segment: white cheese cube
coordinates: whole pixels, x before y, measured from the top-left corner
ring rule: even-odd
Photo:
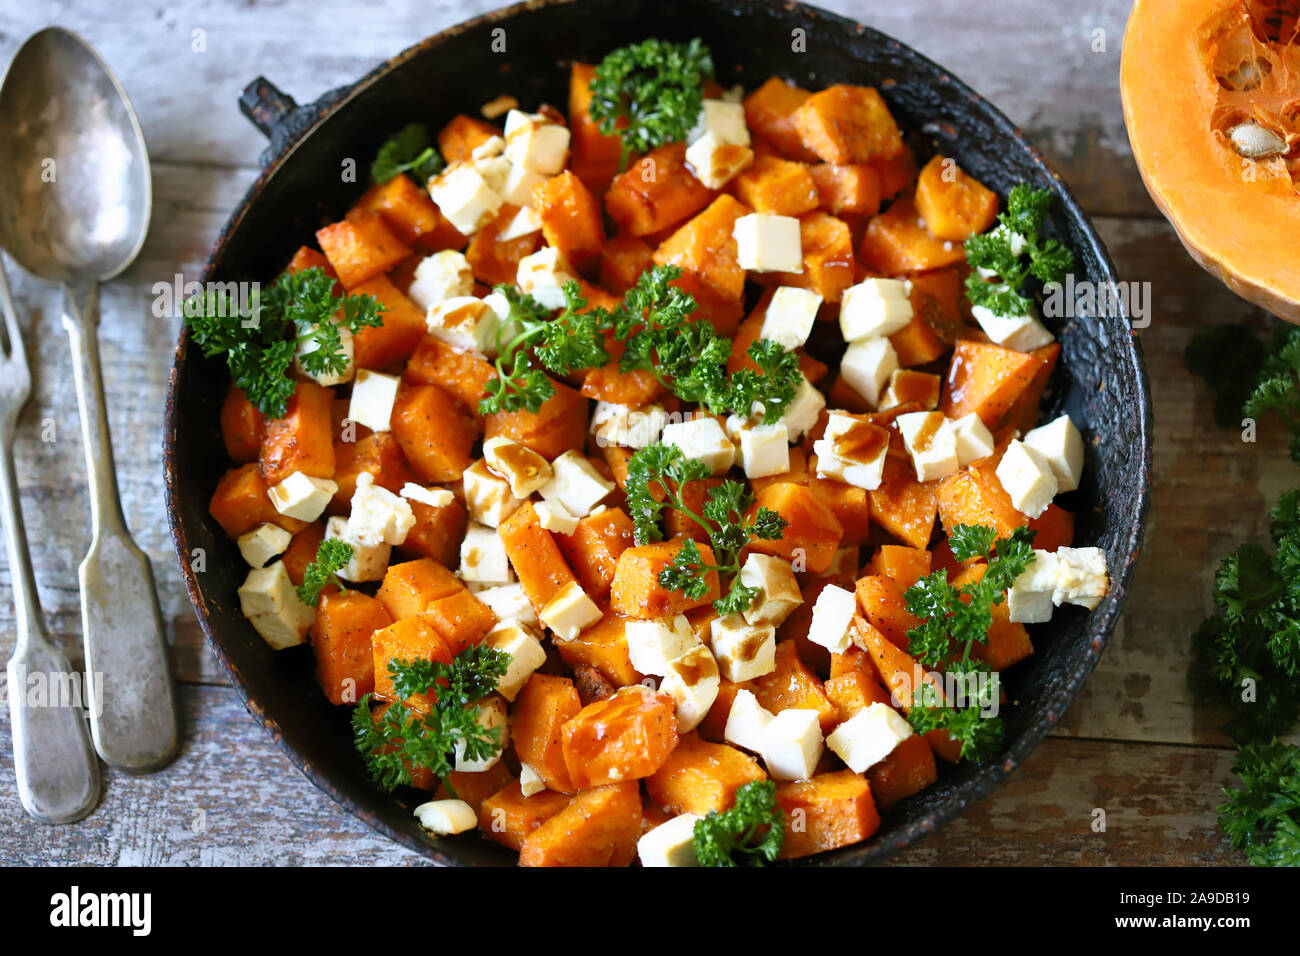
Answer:
[[[739,452],[745,475],[750,479],[780,474],[789,470],[789,436],[787,426],[779,421],[772,424],[758,424],[741,430],[739,437]]]
[[[644,675],[665,676],[668,672],[670,663],[701,644],[685,615],[677,615],[670,618],[650,620],[628,620],[625,626],[624,634],[631,664],[639,672]]]
[[[914,314],[910,299],[910,283],[902,280],[882,278],[868,278],[843,292],[839,320],[841,331],[846,342],[852,342],[871,337],[885,337],[899,331],[911,322]]]
[[[498,746],[487,756],[479,758],[469,758],[466,754],[467,749],[463,740],[457,743],[454,750],[454,770],[461,772],[483,772],[494,766],[500,758],[508,739],[508,722],[505,702],[498,696],[493,695],[477,702],[478,714],[476,723],[488,730],[498,728]]]
[[[516,583],[484,588],[476,591],[475,596],[492,610],[500,623],[513,622],[534,627],[538,625],[535,611],[521,585]]]
[[[956,472],[960,467],[955,433],[949,421],[940,411],[909,413],[897,416],[896,423],[912,462],[918,481],[926,482],[944,478]]]
[[[548,246],[521,259],[518,263],[516,281],[519,288],[533,297],[544,307],[551,310],[563,308],[566,302],[562,288],[567,282],[576,280],[573,270],[558,248]]]
[[[1045,623],[1051,620],[1055,604],[1053,600],[1058,578],[1058,560],[1055,554],[1036,549],[1034,561],[1016,579],[1007,592],[1007,607],[1010,620],[1016,623]]]
[[[883,703],[873,702],[836,728],[826,739],[827,746],[855,773],[862,773],[885,758],[902,742],[914,733],[908,721],[894,709]]]
[[[676,703],[677,730],[679,734],[686,734],[698,727],[716,700],[720,687],[719,669],[713,655],[705,645],[698,645],[668,664],[667,671],[658,689],[673,698]]]
[[[887,337],[871,337],[852,342],[845,351],[841,361],[841,374],[848,385],[874,406],[878,404],[882,391],[899,365],[897,354]]]
[[[1031,351],[1051,343],[1055,339],[1050,331],[1031,313],[1019,316],[1009,317],[998,316],[984,305],[974,305],[971,310],[972,316],[992,341],[1006,348],[1024,352]]]
[[[460,799],[446,799],[426,802],[418,806],[414,812],[421,826],[435,835],[446,836],[462,833],[474,829],[478,823],[477,815],[472,806]]]
[[[803,263],[801,237],[798,218],[758,213],[751,213],[737,219],[733,227],[733,236],[737,244],[738,260],[741,267],[747,271],[803,273]]]
[[[682,813],[653,828],[642,835],[637,842],[638,856],[643,867],[695,867],[699,865],[693,842],[695,824],[703,817],[690,813]]]
[[[399,492],[401,497],[435,508],[440,508],[448,506],[455,500],[455,496],[450,490],[443,488],[428,488],[412,482],[405,482]]]
[[[242,612],[262,638],[274,649],[282,649],[302,643],[315,618],[315,610],[301,601],[282,561],[277,560],[269,566],[250,570],[238,592]]]
[[[815,426],[826,403],[823,394],[801,374],[800,386],[780,420],[786,425],[789,439],[792,443],[797,442]]]
[[[535,503],[534,508],[539,520],[541,527],[556,534],[573,535],[577,530],[579,519],[572,515],[557,501],[544,501]]]
[[[512,164],[506,176],[501,195],[504,202],[522,208],[532,208],[534,204],[533,191],[536,185],[545,181],[546,177],[522,166]]]
[[[908,371],[900,368],[891,373],[887,386],[881,394],[876,410],[881,411],[894,408],[908,401],[920,401],[914,394],[908,396],[903,388],[904,375]],[[936,390],[932,395],[927,396],[923,406],[929,410],[934,410],[937,406],[940,391]],[[937,380],[939,376],[928,376]]]
[[[425,317],[427,332],[458,350],[485,354],[495,348],[499,321],[494,311],[483,301],[472,296],[456,296],[445,299],[429,308]]]
[[[711,189],[720,189],[739,173],[751,165],[754,158],[753,150],[748,146],[722,142],[714,133],[707,133],[688,147],[685,152],[685,159],[689,170],[702,184]]]
[[[465,501],[471,520],[495,529],[524,502],[511,494],[508,481],[492,473],[481,458],[464,472],[462,477]]]
[[[406,295],[422,309],[427,310],[446,299],[472,295],[474,283],[472,271],[467,259],[461,252],[449,249],[437,252],[421,260],[416,269]]]
[[[823,740],[817,711],[810,709],[792,708],[779,712],[763,731],[760,752],[772,778],[778,780],[806,780],[812,776],[823,751]]]
[[[495,436],[486,440],[484,444],[484,461],[490,470],[509,482],[511,493],[521,499],[526,498],[546,484],[553,475],[552,466],[544,457],[526,446],[504,436]]]
[[[733,615],[714,619],[710,622],[710,645],[723,676],[735,683],[763,676],[775,670],[775,628],[769,624],[749,624],[741,615]]]
[[[703,460],[713,475],[725,473],[734,464],[735,446],[727,437],[723,428],[715,418],[702,416],[681,422],[673,422],[663,428],[661,440],[664,444],[676,445],[686,458]]]
[[[869,490],[878,489],[883,478],[883,469],[888,450],[889,432],[881,428],[882,435],[877,436],[875,430],[869,433],[879,439],[879,445],[873,448],[870,442],[860,450],[856,447],[856,436],[860,429],[878,429],[874,424],[861,421],[844,412],[832,411],[829,415],[823,437],[812,444],[817,459],[816,469],[819,477],[829,478]]]
[[[546,654],[541,642],[529,627],[516,621],[499,623],[483,640],[486,645],[509,655],[510,659],[506,672],[499,678],[496,691],[508,701],[514,701],[517,695],[527,682],[532,673],[546,661]]]
[[[669,420],[667,412],[661,405],[653,404],[634,409],[623,405],[599,401],[593,413],[591,430],[596,434],[598,447],[619,446],[641,449],[658,441]]]
[[[237,544],[242,555],[251,568],[263,568],[271,558],[284,552],[292,539],[292,535],[287,531],[272,523],[265,523],[237,537]]]
[[[391,545],[387,543],[371,545],[363,544],[350,534],[348,519],[336,516],[328,519],[324,538],[329,539],[339,539],[348,544],[353,550],[353,556],[346,565],[338,571],[338,576],[344,580],[355,583],[381,580],[387,568],[391,554]]]
[[[323,512],[339,488],[333,480],[306,475],[301,472],[294,472],[268,490],[268,498],[279,513],[288,517],[308,522],[316,520]]]
[[[813,327],[818,310],[822,302],[822,296],[810,290],[784,286],[775,290],[768,306],[760,332],[759,338],[772,340],[791,350],[805,345]]]
[[[585,517],[616,488],[616,484],[605,479],[584,455],[572,449],[563,453],[551,463],[552,477],[538,490],[544,500],[557,502],[567,513],[577,518]]]
[[[952,422],[952,426],[956,440],[959,466],[964,467],[972,462],[993,454],[996,449],[994,438],[991,432],[976,413],[972,412]]]
[[[808,633],[809,640],[822,646],[834,653],[844,653],[852,642],[849,633],[849,628],[857,611],[857,605],[855,593],[833,584],[827,584],[822,589],[813,605],[812,618]]]
[[[1055,552],[1058,563],[1056,587],[1053,596],[1054,604],[1068,603],[1084,607],[1090,610],[1095,609],[1109,589],[1109,581],[1104,551],[1094,547],[1076,548],[1062,547]]]
[[[409,531],[414,526],[415,517],[408,501],[376,484],[371,473],[363,471],[358,474],[347,525],[349,536],[364,546],[373,546],[385,543],[392,545],[403,545]]]
[[[521,206],[514,216],[509,220],[504,228],[497,234],[496,241],[501,242],[507,242],[539,232],[542,228],[542,221],[540,216],[531,206]]]
[[[494,585],[509,584],[514,578],[502,540],[496,529],[472,522],[467,529],[460,548],[460,576],[463,581]]]
[[[1042,514],[1058,492],[1058,483],[1049,460],[1039,451],[1018,440],[1011,440],[996,470],[996,476],[1016,509],[1031,518],[1035,518]]]
[[[448,221],[462,234],[471,235],[494,217],[502,204],[502,198],[492,190],[480,172],[471,165],[457,161],[428,183],[430,195]]]
[[[759,704],[754,694],[749,689],[739,689],[735,694],[724,729],[724,741],[749,751],[757,753],[761,751],[764,732],[775,716]]]
[[[354,346],[354,338],[352,332],[346,328],[339,328],[339,348],[335,351],[341,351],[345,358],[345,365],[340,372],[324,372],[314,373],[307,371],[304,361],[306,356],[317,351],[322,344],[318,336],[311,336],[297,346],[294,361],[294,370],[299,374],[323,386],[331,387],[351,381],[355,375]]]
[[[526,798],[546,790],[546,785],[544,779],[532,766],[526,763],[521,763],[519,782],[521,794]]]
[[[480,158],[472,158],[470,164],[479,174],[492,192],[500,196],[505,187],[512,165],[509,159],[504,156],[495,156]]]
[[[1078,488],[1083,468],[1085,451],[1082,435],[1068,416],[1063,414],[1051,422],[1027,432],[1023,440],[1025,445],[1037,450],[1047,458],[1058,483],[1059,491],[1068,492]]]
[[[687,137],[687,143],[694,143],[710,133],[720,142],[743,146],[751,145],[751,138],[747,125],[743,103],[710,98],[706,98],[702,102],[700,114]]]
[[[504,129],[506,144],[505,155],[515,166],[519,166],[543,176],[554,176],[563,170],[570,143],[570,132],[567,127],[550,121],[547,117],[539,114],[530,114],[517,110],[511,110],[507,115]]]
[[[803,603],[802,593],[789,561],[779,557],[752,552],[746,559],[739,573],[740,583],[745,586],[756,589],[758,594],[743,615],[748,624],[761,624],[780,625],[796,607]]]
[[[540,621],[553,631],[557,640],[564,642],[574,639],[584,629],[600,620],[603,614],[600,608],[576,582],[569,582],[543,607],[539,615]]]
[[[390,430],[391,417],[400,378],[364,369],[359,369],[356,373],[350,399],[348,418],[358,424],[377,432]]]
[[[481,160],[491,158],[501,155],[505,151],[506,142],[502,136],[492,135],[471,150],[471,160]]]

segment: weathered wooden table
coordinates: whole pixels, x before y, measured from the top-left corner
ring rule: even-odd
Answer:
[[[947,66],[1007,112],[1044,150],[1091,211],[1124,279],[1152,283],[1151,323],[1140,332],[1156,400],[1155,505],[1134,587],[1113,642],[1084,691],[1056,731],[998,793],[897,861],[904,863],[1212,864],[1240,862],[1217,830],[1214,809],[1229,778],[1233,752],[1210,716],[1195,709],[1184,685],[1189,637],[1205,611],[1214,565],[1236,543],[1266,535],[1267,511],[1279,492],[1300,481],[1279,433],[1265,428],[1253,446],[1214,427],[1208,392],[1183,369],[1182,350],[1197,329],[1231,320],[1269,321],[1193,265],[1143,190],[1128,149],[1117,90],[1120,47],[1129,5],[1125,0],[998,0],[974,16],[966,0],[897,3],[826,0],[826,5],[894,35]],[[104,295],[103,362],[125,514],[132,531],[154,561],[180,682],[185,747],[174,766],[140,779],[109,772],[103,804],[84,822],[54,829],[27,819],[13,789],[8,727],[0,732],[0,862],[40,864],[415,863],[421,858],[375,835],[311,786],[246,714],[202,639],[179,578],[164,516],[161,467],[162,404],[177,327],[151,314],[154,283],[194,278],[222,222],[255,175],[262,140],[235,108],[241,87],[262,72],[304,102],[361,75],[371,66],[430,33],[496,5],[492,0],[313,0],[299,3],[211,0],[0,3],[0,62],[7,63],[24,38],[52,19],[88,38],[117,70],[140,114],[154,162],[155,208],[151,234],[140,258]],[[35,390],[20,424],[17,465],[41,597],[51,627],[75,662],[81,659],[76,567],[88,543],[88,507],[77,411],[56,291],[24,276],[10,263],[34,364]],[[0,601],[0,654],[7,658],[15,637],[8,593]],[[1106,832],[1092,830],[1095,808],[1106,810]]]

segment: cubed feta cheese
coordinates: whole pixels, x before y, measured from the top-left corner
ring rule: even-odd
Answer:
[[[511,493],[522,500],[544,486],[553,476],[552,465],[540,454],[506,436],[495,436],[484,441],[484,460],[490,470],[509,482]]]
[[[734,464],[735,446],[727,437],[721,424],[713,417],[701,416],[686,421],[670,423],[664,427],[661,439],[663,443],[677,446],[686,458],[702,460],[714,475],[725,473]]]
[[[724,740],[728,743],[752,752],[757,753],[761,751],[764,732],[772,720],[774,715],[761,706],[752,692],[747,689],[738,689],[733,699],[724,730]]]
[[[1093,610],[1109,590],[1109,581],[1105,555],[1099,548],[1093,547],[1076,548],[1062,547],[1055,552],[1058,561],[1057,580],[1053,598],[1055,604],[1069,603]]]
[[[471,519],[495,529],[522,504],[523,500],[512,495],[508,481],[492,473],[481,458],[464,472],[462,477],[465,502]]]
[[[507,242],[537,233],[542,230],[542,221],[540,216],[531,206],[521,206],[518,210],[497,235],[496,242]]]
[[[682,813],[647,831],[639,839],[637,844],[638,856],[643,867],[695,867],[699,865],[694,845],[694,825],[703,817],[690,813]]]
[[[516,281],[519,288],[533,297],[544,307],[551,310],[563,308],[566,303],[562,287],[569,281],[577,281],[572,269],[558,248],[549,246],[520,259],[517,268]]]
[[[687,138],[687,143],[694,143],[710,133],[720,142],[744,146],[751,145],[751,139],[747,124],[743,104],[719,99],[707,98],[702,101],[700,113]]]
[[[311,476],[295,471],[268,490],[268,498],[279,513],[288,517],[308,522],[316,520],[323,512],[339,488],[333,480]]]
[[[493,218],[502,206],[502,198],[492,190],[481,173],[470,164],[459,162],[450,165],[441,174],[430,181],[428,187],[430,195],[446,219],[462,234],[471,235]]]
[[[1025,445],[1037,450],[1046,457],[1057,480],[1060,493],[1078,489],[1083,468],[1085,451],[1082,436],[1067,414],[1063,414],[1051,422],[1027,432],[1023,440]]]
[[[841,361],[841,374],[846,384],[874,406],[878,404],[882,393],[894,371],[899,368],[899,361],[896,353],[888,338],[872,337],[854,341],[846,348]]]
[[[798,441],[815,426],[826,403],[823,394],[802,375],[798,390],[780,419],[787,427],[789,440],[793,443]]]
[[[505,179],[501,196],[504,202],[521,208],[530,208],[534,206],[533,190],[536,185],[545,181],[546,177],[522,166],[512,164]]]
[[[472,522],[467,529],[460,548],[460,576],[463,581],[495,585],[508,584],[514,579],[502,540],[496,529]]]
[[[757,272],[776,272],[803,273],[803,261],[799,220],[793,217],[756,213],[737,218],[733,227],[733,236],[737,244],[738,260],[742,269]]]
[[[885,758],[902,742],[912,735],[913,731],[908,721],[892,708],[884,703],[874,702],[841,724],[826,738],[826,745],[855,773],[862,773]]]
[[[548,501],[544,500],[533,505],[541,527],[555,534],[571,535],[575,533],[580,519],[570,514],[557,500]]]
[[[363,471],[357,475],[355,490],[350,504],[351,510],[347,521],[348,535],[364,546],[373,546],[381,544],[400,545],[404,543],[410,529],[414,526],[415,520],[409,501],[376,484],[371,472]]]
[[[392,413],[400,378],[360,368],[356,373],[350,399],[348,418],[358,424],[377,432],[389,431]]]
[[[512,165],[509,159],[504,156],[495,156],[480,158],[472,158],[470,164],[479,174],[492,192],[500,196],[505,187]]]
[[[540,621],[553,631],[557,640],[567,642],[578,636],[582,630],[600,620],[603,615],[601,609],[576,582],[571,581],[562,588],[542,609],[539,615]]]
[[[976,413],[972,412],[952,422],[952,426],[956,440],[959,466],[964,467],[972,462],[993,454],[996,449],[993,435]]]
[[[400,490],[401,497],[435,508],[441,508],[450,505],[455,499],[454,495],[449,489],[435,487],[431,488],[419,485],[412,482],[405,482]]]
[[[596,435],[599,448],[613,445],[640,449],[659,441],[663,430],[669,420],[667,412],[661,405],[653,404],[638,408],[600,401],[593,412],[591,429]]]
[[[669,618],[646,620],[630,620],[625,623],[624,634],[631,664],[640,673],[645,675],[666,676],[670,662],[679,658],[701,644],[685,615],[677,615]]]
[[[676,703],[677,730],[679,734],[686,734],[698,727],[716,700],[720,687],[719,669],[711,651],[705,645],[698,645],[668,664],[667,671],[658,689],[673,698]]]
[[[972,316],[992,341],[1006,348],[1024,352],[1028,352],[1054,342],[1053,334],[1031,313],[1012,317],[999,316],[983,305],[974,305],[971,310]]]
[[[449,249],[437,252],[421,260],[416,269],[406,295],[425,311],[447,299],[472,295],[474,280],[471,268],[463,253]]]
[[[556,502],[571,515],[578,518],[585,517],[616,488],[615,483],[605,479],[584,455],[572,449],[563,453],[551,463],[552,476],[539,490],[544,500]]]
[[[748,478],[765,477],[784,473],[790,469],[789,454],[789,436],[787,426],[778,420],[772,424],[757,424],[741,429],[739,436],[739,453],[744,472]]]
[[[928,410],[934,410],[937,406],[941,389],[941,380],[939,376],[900,368],[891,373],[887,386],[880,396],[877,406],[878,411],[895,408],[908,402],[918,402]],[[918,387],[923,384],[934,386],[933,391],[922,396]],[[924,383],[920,380],[930,380]]]
[[[539,773],[529,764],[521,762],[519,782],[521,794],[526,798],[541,792],[546,789],[545,781]]]
[[[517,621],[500,622],[483,640],[486,645],[509,655],[510,659],[505,674],[499,678],[496,691],[508,701],[514,701],[519,692],[527,682],[532,673],[546,661],[546,653],[537,635],[528,626]]]
[[[875,424],[857,419],[845,412],[831,411],[822,438],[813,443],[814,453],[817,457],[816,470],[819,477],[829,478],[869,490],[878,489],[883,478],[883,469],[888,450],[889,432]]]
[[[957,450],[957,439],[949,421],[940,411],[908,413],[898,416],[896,423],[912,462],[918,481],[927,482],[944,478],[956,472],[960,468]]]
[[[472,296],[456,296],[445,299],[429,308],[426,314],[426,327],[429,333],[458,350],[485,354],[495,347],[497,330],[499,325],[496,313],[481,300]]]
[[[720,189],[739,173],[752,164],[754,157],[753,150],[748,146],[722,142],[714,133],[707,133],[688,147],[685,152],[686,166],[702,184],[711,189]]]
[[[778,780],[806,780],[812,776],[823,751],[824,744],[817,711],[812,709],[790,708],[775,715],[764,730],[760,752],[772,778]]]
[[[320,385],[330,387],[346,383],[352,380],[355,374],[354,347],[354,338],[352,332],[346,328],[339,328],[339,345],[337,350],[345,356],[345,366],[339,371],[308,371],[309,357],[321,347],[321,339],[316,336],[311,336],[297,346],[295,351],[294,368],[298,373]]]
[[[466,754],[467,749],[463,740],[457,743],[454,749],[454,770],[458,772],[483,772],[494,766],[500,758],[508,739],[508,722],[505,702],[498,696],[492,695],[477,703],[478,712],[477,723],[486,730],[498,729],[498,746],[485,757],[469,758]]]
[[[500,622],[515,622],[533,627],[538,625],[534,608],[520,584],[516,583],[489,587],[477,590],[474,595],[492,610]]]
[[[841,331],[846,342],[852,342],[867,338],[889,336],[910,324],[914,314],[910,299],[910,282],[885,278],[868,278],[843,292],[839,319]]]
[[[237,544],[244,559],[253,568],[263,568],[271,558],[284,552],[292,539],[292,535],[287,531],[272,523],[264,523],[238,537]]]
[[[504,152],[506,144],[504,138],[493,134],[471,150],[471,160],[481,160],[495,157],[500,155]]]
[[[349,533],[349,520],[335,515],[326,522],[325,539],[341,539],[353,549],[352,557],[346,565],[338,571],[338,576],[344,580],[356,583],[381,580],[387,568],[391,554],[391,545],[387,543],[371,545],[363,544]]]
[[[849,633],[849,628],[857,611],[856,595],[852,592],[831,583],[823,587],[813,606],[811,623],[807,635],[809,640],[826,648],[834,653],[844,653],[852,643]]]
[[[553,122],[541,114],[530,114],[517,110],[511,110],[507,115],[504,129],[506,144],[505,154],[513,164],[543,176],[554,176],[563,170],[570,143],[570,132],[567,127]]]
[[[805,345],[812,329],[822,302],[822,296],[811,290],[783,286],[776,289],[769,303],[758,338],[772,340],[791,350]]]
[[[749,624],[740,614],[715,618],[710,623],[710,644],[723,676],[735,683],[763,676],[775,670],[775,628],[769,624]]]
[[[1016,509],[1032,519],[1041,515],[1058,492],[1058,483],[1049,460],[1039,451],[1018,440],[1011,440],[996,470],[996,476]]]
[[[274,649],[282,649],[302,643],[315,618],[315,610],[301,601],[282,561],[278,560],[266,567],[251,569],[237,592],[242,612],[262,638]]]
[[[1036,549],[1034,561],[1015,580],[1007,592],[1007,608],[1010,621],[1017,623],[1045,623],[1051,620],[1054,607],[1053,597],[1056,589],[1058,577],[1058,560],[1055,554]]]
[[[746,559],[739,572],[740,584],[755,589],[759,592],[743,615],[748,624],[761,624],[780,625],[796,607],[803,603],[802,593],[789,561],[779,557],[752,552]]]
[[[426,802],[416,807],[415,814],[421,826],[435,835],[446,836],[462,833],[475,828],[478,823],[477,815],[472,806],[460,799],[445,799]]]

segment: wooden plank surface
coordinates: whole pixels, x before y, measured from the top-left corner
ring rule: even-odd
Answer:
[[[1131,163],[1119,105],[1117,75],[1126,0],[1000,0],[996,16],[976,15],[964,0],[864,4],[839,0],[825,4],[909,42],[968,81],[1026,129],[1092,211],[1124,279],[1152,283],[1152,324],[1141,332],[1156,403],[1155,501],[1144,557],[1112,646],[1056,733],[993,798],[913,850],[901,863],[1222,863],[1233,859],[1215,830],[1213,811],[1232,759],[1211,715],[1197,711],[1184,688],[1188,638],[1204,612],[1214,565],[1234,545],[1265,533],[1267,505],[1298,477],[1278,435],[1265,429],[1254,446],[1213,427],[1207,393],[1183,370],[1181,352],[1195,330],[1227,320],[1265,320],[1194,265],[1153,210]],[[188,863],[406,863],[418,858],[370,833],[302,779],[242,708],[203,642],[175,568],[161,492],[161,410],[177,322],[152,316],[153,284],[194,277],[222,222],[252,179],[263,141],[238,112],[235,101],[246,81],[263,72],[303,102],[352,79],[417,39],[495,4],[378,0],[360,9],[349,0],[288,3],[180,0],[163,7],[131,0],[107,6],[90,0],[0,6],[0,60],[7,61],[25,37],[51,20],[88,36],[113,65],[134,98],[154,159],[155,210],[150,236],[138,263],[104,292],[103,362],[127,523],[154,562],[186,709],[185,752],[172,768],[147,778],[109,774],[105,803],[86,822],[61,829],[33,825],[24,817],[10,785],[0,786],[0,862]],[[9,263],[34,365],[34,393],[20,423],[16,457],[41,598],[51,628],[76,662],[81,661],[76,567],[88,542],[88,511],[76,404],[56,291],[23,276]],[[8,656],[15,635],[7,593],[0,604],[0,654]],[[10,773],[8,730],[0,727],[0,778]],[[1088,829],[1096,806],[1110,815],[1105,835]],[[7,559],[0,554],[0,588],[8,585]],[[193,829],[200,810],[207,830]]]

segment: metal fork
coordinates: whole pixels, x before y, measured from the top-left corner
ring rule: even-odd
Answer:
[[[87,815],[96,806],[101,790],[99,767],[93,752],[80,699],[86,697],[80,674],[73,673],[67,656],[51,643],[45,629],[24,530],[12,452],[16,420],[30,394],[31,378],[16,312],[0,253],[0,306],[4,320],[0,343],[0,505],[3,509],[15,607],[17,643],[6,669],[16,778],[21,803],[31,816],[48,823],[70,823]]]

